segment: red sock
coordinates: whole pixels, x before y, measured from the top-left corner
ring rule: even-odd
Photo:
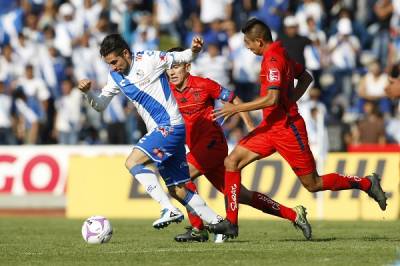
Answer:
[[[366,177],[350,176],[341,175],[336,173],[332,173],[321,176],[322,180],[322,189],[325,190],[330,190],[334,191],[352,189],[359,189],[365,191],[369,189],[371,185],[371,181],[367,178]]]
[[[191,225],[193,225],[191,226],[200,230],[204,229],[204,225],[201,218],[187,210],[188,217]],[[185,186],[186,188],[191,191],[197,193],[197,188],[195,184],[191,181],[190,181],[185,184]]]
[[[252,200],[251,201],[250,206],[251,206],[266,213],[279,217],[287,219],[291,221],[295,221],[297,215],[295,211],[292,209],[282,205],[265,195],[258,192],[253,192]]]
[[[225,174],[225,197],[227,205],[226,206],[226,211],[227,215],[226,217],[231,223],[236,224],[238,223],[238,215],[239,203],[238,201],[240,193],[241,176],[240,171],[234,172],[226,171]]]

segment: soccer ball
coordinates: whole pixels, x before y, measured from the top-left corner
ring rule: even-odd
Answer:
[[[87,243],[94,244],[100,244],[108,242],[111,238],[113,233],[112,227],[110,221],[106,218],[102,216],[93,216],[85,220],[82,226],[82,234],[83,238]]]

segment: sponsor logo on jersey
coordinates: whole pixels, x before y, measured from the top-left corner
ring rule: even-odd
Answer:
[[[279,82],[280,80],[280,73],[278,69],[274,68],[273,68],[269,70],[269,74],[268,74],[267,78],[269,82]]]

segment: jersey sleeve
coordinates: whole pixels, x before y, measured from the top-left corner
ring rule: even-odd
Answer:
[[[227,102],[231,102],[235,96],[234,91],[227,88],[222,87],[221,85],[216,82],[209,79],[205,79],[206,81],[206,86],[205,86],[212,98],[215,99],[221,100]]]
[[[190,49],[187,49],[181,52],[174,52],[152,51],[145,51],[141,52],[141,55],[146,57],[147,60],[153,63],[154,67],[157,69],[161,69],[163,70],[170,69],[173,63],[189,63],[194,59],[194,55]]]
[[[262,85],[266,88],[263,89],[269,90],[271,89],[280,90],[281,87],[283,82],[282,79],[283,74],[284,76],[284,71],[281,63],[280,63],[273,57],[271,57],[265,64],[262,71],[263,71],[262,76],[264,76],[264,81]]]

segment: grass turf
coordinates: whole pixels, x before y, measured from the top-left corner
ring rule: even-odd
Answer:
[[[163,230],[158,231],[152,228],[150,220],[111,220],[115,234],[109,243],[101,245],[89,245],[84,242],[80,232],[82,221],[59,218],[16,218],[2,217],[0,221],[0,265],[392,265],[396,262],[400,264],[400,221],[390,222],[386,221],[374,222],[359,221],[355,222],[313,222],[313,241],[305,241],[300,231],[296,231],[290,223],[282,221],[257,221],[241,220],[240,237],[223,244],[215,244],[211,241],[204,243],[175,243],[172,237],[184,231],[183,226],[174,224]]]

